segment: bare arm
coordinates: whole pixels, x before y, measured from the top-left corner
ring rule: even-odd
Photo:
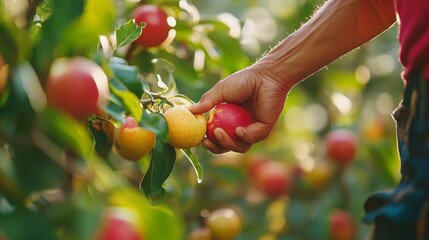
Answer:
[[[330,0],[325,3],[310,20],[295,32],[288,37],[259,61],[256,65],[262,68],[269,68],[269,72],[276,74],[273,78],[282,81],[287,81],[286,84],[290,86],[295,84],[346,53],[360,46],[376,36],[391,26],[395,21],[395,14],[392,0]]]
[[[207,112],[217,104],[223,102],[228,102],[241,104],[251,112],[256,122],[245,128],[237,128],[236,133],[240,137],[239,141],[233,142],[222,129],[215,129],[215,135],[221,142],[218,146],[207,139],[203,140],[203,146],[215,153],[220,153],[230,150],[241,152],[247,151],[253,143],[260,141],[268,137],[282,110],[287,94],[292,87],[299,82],[341,56],[366,42],[390,27],[395,21],[394,9],[392,0],[328,0],[307,23],[285,39],[256,63],[218,82],[213,88],[203,95],[199,102],[189,109],[195,113]]]

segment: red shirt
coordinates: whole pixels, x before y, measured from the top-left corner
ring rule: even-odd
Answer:
[[[403,77],[406,81],[411,71],[421,68],[426,79],[429,79],[429,0],[394,0],[397,13],[397,20],[399,24],[399,33],[400,53],[399,58],[404,67]]]

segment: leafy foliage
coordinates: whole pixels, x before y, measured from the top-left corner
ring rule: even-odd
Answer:
[[[144,1],[161,6],[169,14],[172,27],[171,36],[161,46],[144,49],[133,44],[145,27],[145,23],[138,25],[128,15],[138,4],[134,1],[104,0],[69,1],[57,0],[28,1],[28,5],[19,5],[26,1],[0,1],[0,240],[4,235],[11,239],[93,239],[103,221],[104,213],[111,208],[124,208],[134,213],[133,222],[146,239],[183,239],[195,229],[203,228],[207,212],[226,205],[241,213],[244,228],[237,239],[329,239],[327,217],[334,208],[348,209],[359,220],[362,215],[362,204],[369,192],[394,185],[399,179],[393,128],[388,119],[392,102],[399,102],[402,83],[396,79],[400,70],[393,60],[389,70],[389,59],[396,59],[395,31],[389,31],[377,40],[331,64],[328,71],[324,70],[312,76],[289,94],[286,106],[275,130],[266,141],[257,144],[246,154],[212,155],[200,147],[189,149],[174,149],[168,142],[168,128],[163,112],[172,105],[196,103],[202,94],[222,78],[249,65],[284,36],[300,26],[313,12],[319,0],[297,1],[272,1],[261,9],[257,1],[196,1],[172,0]],[[44,91],[51,64],[56,58],[87,57],[101,66],[109,81],[110,97],[103,109],[83,122],[49,107]],[[354,163],[344,169],[335,168],[330,172],[332,178],[327,185],[316,189],[301,176],[303,165],[308,170],[327,160],[323,152],[323,138],[328,131],[338,127],[350,128],[358,135],[360,147]],[[248,159],[261,152],[295,170],[291,191],[276,199],[267,198],[257,191],[247,172]],[[115,127],[122,126],[124,114],[133,116],[141,127],[156,134],[156,145],[148,155],[135,162],[125,161],[115,151],[111,133],[105,131],[104,123],[111,123]],[[358,238],[368,235],[370,227],[359,225]],[[277,35],[268,40],[265,35],[270,35],[267,30],[277,31]],[[283,2],[290,4],[286,7],[272,7]],[[1,79],[5,71],[7,78]]]

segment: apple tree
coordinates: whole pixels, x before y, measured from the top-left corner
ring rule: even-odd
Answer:
[[[181,115],[192,115],[185,106],[191,104],[220,78],[249,64],[250,60],[240,49],[239,41],[228,33],[229,27],[217,18],[202,16],[194,5],[187,1],[142,1],[88,0],[66,1],[53,0],[19,1],[2,0],[0,6],[0,238],[17,239],[182,239],[185,233],[185,224],[182,211],[164,201],[172,172],[179,165],[191,170],[199,183],[203,178],[203,169],[194,149],[205,134],[206,118],[202,115],[198,117],[201,128],[197,131],[187,122],[176,122]],[[192,140],[182,138],[180,130],[186,128],[197,136]],[[239,61],[231,61],[221,54],[230,51]]]
[[[314,11],[320,0],[294,1],[231,1],[149,0],[145,1],[93,0],[62,1],[58,0],[0,0],[0,239],[217,239],[361,239],[369,234],[370,228],[360,224],[363,200],[373,191],[391,186],[398,181],[394,135],[389,113],[400,98],[401,82],[397,78],[400,70],[394,56],[397,48],[394,29],[333,63],[292,90],[278,123],[268,139],[255,145],[245,154],[230,153],[213,155],[198,145],[205,134],[210,137],[210,129],[206,128],[209,116],[194,116],[187,108],[220,79],[248,66],[285,36],[300,26]]]

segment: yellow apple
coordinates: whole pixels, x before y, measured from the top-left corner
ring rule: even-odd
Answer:
[[[156,137],[154,133],[140,127],[136,121],[133,117],[126,117],[124,122],[119,128],[115,128],[114,135],[114,147],[116,151],[119,155],[125,159],[133,161],[137,161],[148,153],[154,148],[155,142]]]
[[[242,223],[240,218],[234,210],[230,208],[221,208],[215,210],[211,212],[206,220],[206,224],[212,235],[215,240],[231,240],[235,239],[241,231],[242,227]]]
[[[189,110],[187,106],[179,105],[181,106],[175,106],[167,110],[164,114],[169,130],[169,142],[173,147],[183,149],[194,147],[200,144],[205,135],[207,123],[204,114],[197,114],[195,115],[191,112]]]

